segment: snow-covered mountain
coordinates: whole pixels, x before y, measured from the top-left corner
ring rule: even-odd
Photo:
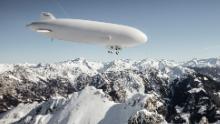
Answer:
[[[216,58],[202,59],[195,59],[197,58],[193,59],[192,60],[185,63],[184,66],[197,67],[201,67],[199,68],[204,67],[219,67],[220,65],[220,58]]]
[[[11,123],[16,124],[90,124],[136,124],[181,123],[203,123],[207,122],[214,123],[220,123],[220,59],[216,58],[198,60],[196,59],[183,63],[177,63],[173,61],[165,60],[144,59],[139,61],[129,60],[117,60],[110,62],[92,62],[82,58],[51,64],[0,64],[0,124],[7,124]]]

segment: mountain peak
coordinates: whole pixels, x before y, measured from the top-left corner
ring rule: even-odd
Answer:
[[[183,66],[194,67],[220,67],[220,58],[215,58],[201,59],[200,59],[195,58],[183,64]]]
[[[35,124],[40,123],[44,124],[49,123],[79,123],[85,124],[89,123],[94,124],[98,123],[102,124],[121,123],[126,123],[135,124],[140,122],[153,123],[195,123],[200,121],[204,117],[211,122],[215,122],[220,119],[218,113],[220,97],[220,82],[220,69],[214,65],[218,65],[219,59],[195,59],[185,63],[181,64],[168,60],[145,59],[136,61],[127,59],[116,60],[109,62],[96,62],[88,61],[82,58],[56,63],[42,65],[22,64],[12,65],[0,64],[0,124],[17,123],[31,123]],[[200,66],[203,65],[210,65],[208,66]]]

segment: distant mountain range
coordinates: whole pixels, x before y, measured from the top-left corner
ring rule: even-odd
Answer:
[[[190,61],[182,63],[166,60],[162,60],[146,59],[138,61],[130,60],[117,60],[110,62],[92,62],[81,58],[52,64],[0,64],[0,124],[93,124],[150,124],[183,123],[188,123],[192,124],[197,123],[203,124],[208,123],[220,123],[220,58],[200,59],[194,59]]]

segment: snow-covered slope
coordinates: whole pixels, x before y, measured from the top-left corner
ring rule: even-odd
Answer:
[[[115,60],[111,62],[92,62],[82,58],[51,64],[0,64],[0,124],[16,123],[25,124],[23,123],[44,124],[48,123],[53,124],[94,124],[98,123],[103,124],[123,124],[127,123],[131,124],[160,123],[191,123],[198,122],[203,119],[207,119],[211,122],[217,122],[220,118],[220,112],[219,108],[220,104],[220,83],[218,82],[220,78],[220,60],[216,58],[197,60],[192,60],[181,64],[173,61],[163,60],[146,59],[137,61],[131,60]],[[211,102],[205,99],[213,99]]]
[[[220,67],[220,58],[211,58],[207,59],[194,59],[189,61],[184,64],[184,66],[193,67]]]

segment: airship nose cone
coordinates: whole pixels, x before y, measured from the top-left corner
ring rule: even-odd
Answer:
[[[139,30],[137,37],[138,37],[137,40],[139,43],[146,43],[148,41],[148,37],[144,34],[146,33],[144,33],[140,31]]]
[[[142,42],[145,43],[148,41],[148,37],[143,33],[142,34]]]

